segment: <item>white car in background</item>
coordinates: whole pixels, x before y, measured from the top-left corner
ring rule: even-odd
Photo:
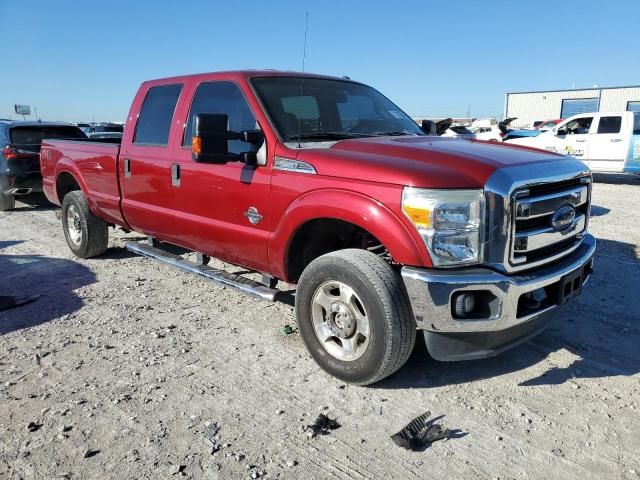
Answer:
[[[486,119],[474,120],[469,129],[470,131],[474,133],[476,139],[484,141],[502,141],[501,131],[495,118],[488,118]]]
[[[470,130],[474,133],[477,140],[488,141],[493,141],[498,142],[502,141],[501,132],[497,125],[491,125],[487,126],[471,127]]]
[[[584,162],[593,171],[635,173],[640,175],[640,112],[605,112],[585,113],[573,116],[562,122],[550,130],[542,132],[536,136],[508,139],[504,143],[534,147],[572,156]]]

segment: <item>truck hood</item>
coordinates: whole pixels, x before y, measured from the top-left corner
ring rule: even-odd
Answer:
[[[380,137],[343,140],[322,148],[305,148],[298,151],[297,159],[312,164],[318,174],[359,180],[394,184],[436,188],[478,188],[484,185],[491,174],[501,167],[534,163],[557,161],[561,155],[526,147],[490,142],[459,140],[428,136],[405,136],[403,137]]]

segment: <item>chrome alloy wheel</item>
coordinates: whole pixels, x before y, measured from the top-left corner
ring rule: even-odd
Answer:
[[[339,360],[346,361],[352,361],[357,359],[365,352],[369,342],[370,332],[369,319],[362,303],[357,295],[351,287],[339,281],[327,281],[319,286],[313,295],[312,312],[312,320],[315,333],[322,346],[330,355]]]
[[[70,240],[74,245],[78,246],[81,244],[82,236],[81,222],[79,213],[74,205],[70,205],[67,210],[66,218],[67,222],[67,228]]]

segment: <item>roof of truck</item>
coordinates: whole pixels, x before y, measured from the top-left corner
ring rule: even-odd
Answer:
[[[268,69],[257,69],[253,70],[249,69],[247,70],[236,70],[211,72],[183,75],[150,80],[143,83],[174,81],[198,78],[209,78],[219,76],[231,77],[231,76],[248,78],[269,76],[278,77],[293,77],[316,78],[349,81],[354,81],[347,77],[340,77],[304,72],[304,73],[295,71]]]

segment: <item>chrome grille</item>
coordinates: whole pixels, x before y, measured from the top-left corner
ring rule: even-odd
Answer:
[[[589,213],[590,191],[591,185],[587,176],[568,182],[535,185],[515,191],[512,197],[512,225],[509,262],[514,266],[531,267],[548,262],[566,255],[578,247],[587,230]],[[576,214],[569,224],[561,228],[554,227],[552,220],[557,211],[565,205],[570,205]]]

